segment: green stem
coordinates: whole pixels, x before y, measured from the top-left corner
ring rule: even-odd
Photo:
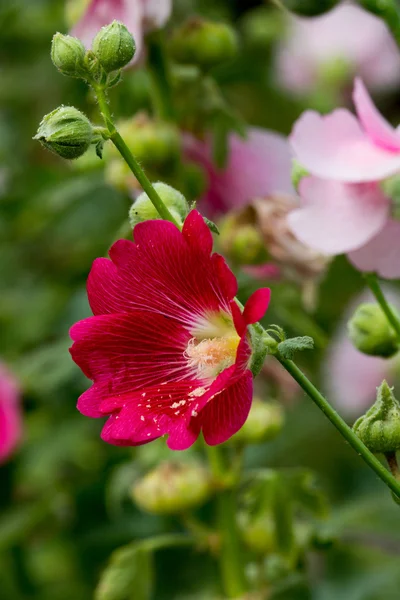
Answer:
[[[220,568],[224,594],[229,598],[238,598],[243,596],[247,590],[247,586],[244,568],[244,558],[242,554],[238,532],[236,517],[237,508],[236,501],[236,494],[234,489],[230,488],[218,491],[217,498],[217,513],[218,529],[221,537],[220,558]],[[226,482],[226,467],[225,467],[221,448],[217,446],[207,446],[207,451],[213,476],[216,482]]]
[[[153,86],[153,92],[152,96],[154,104],[154,108],[157,115],[160,119],[167,121],[174,121],[175,113],[172,97],[170,68],[164,52],[163,35],[163,31],[158,31],[147,37],[148,61],[148,66],[150,73]]]
[[[180,226],[164,203],[134,156],[118,131],[113,121],[109,106],[104,89],[99,86],[94,86],[99,106],[101,112],[108,131],[110,135],[110,139],[126,162],[139,183],[162,218],[171,222],[179,228]]]
[[[386,316],[390,324],[396,332],[398,339],[400,343],[400,320],[390,305],[387,301],[381,288],[377,277],[375,273],[368,273],[364,275],[368,285],[376,299]]]
[[[317,405],[350,445],[375,472],[378,476],[392,491],[400,499],[400,484],[374,455],[370,451],[322,395],[317,388],[313,385],[299,368],[293,361],[277,356],[277,358],[282,365],[292,376],[313,401]]]
[[[386,24],[392,33],[398,45],[400,46],[400,5],[398,0],[359,0],[360,5],[368,11],[381,18]]]

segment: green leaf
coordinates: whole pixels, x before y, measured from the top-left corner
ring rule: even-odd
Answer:
[[[104,572],[96,589],[95,594],[95,600],[150,600],[152,596],[153,567],[152,554],[144,547],[139,543],[134,543],[119,549],[112,554],[110,561]]]
[[[315,348],[314,347],[314,340],[309,336],[302,336],[300,337],[290,338],[278,344],[278,350],[283,358],[291,360],[297,352]]]
[[[211,231],[216,234],[219,235],[220,233],[218,226],[212,221],[205,217],[203,217],[204,222],[206,223],[210,230]]]

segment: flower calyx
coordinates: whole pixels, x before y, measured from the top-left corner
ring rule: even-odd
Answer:
[[[369,449],[373,454],[390,454],[400,450],[400,404],[394,395],[393,390],[384,379],[377,391],[377,397],[376,401],[368,411],[355,422],[353,429],[357,435]]]

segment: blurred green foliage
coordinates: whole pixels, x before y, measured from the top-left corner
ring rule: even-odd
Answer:
[[[217,598],[218,578],[214,559],[198,549],[189,550],[176,544],[155,546],[152,556],[142,540],[182,530],[177,518],[145,515],[134,506],[127,493],[138,476],[171,454],[161,442],[138,450],[106,446],[99,438],[101,423],[81,416],[75,409],[77,396],[89,385],[68,356],[68,330],[72,323],[89,315],[84,283],[94,257],[105,255],[112,242],[129,229],[127,223],[130,197],[106,184],[100,162],[93,170],[80,171],[43,150],[32,138],[43,115],[63,103],[73,105],[98,121],[95,103],[82,82],[62,77],[50,62],[50,40],[55,31],[66,31],[64,0],[3,0],[0,4],[0,304],[1,356],[21,380],[24,393],[24,443],[14,458],[0,469],[0,600],[89,600],[113,551],[113,557],[95,597],[99,600],[124,600],[127,595],[113,584],[116,569],[130,561],[129,581],[117,581],[135,591],[135,600],[210,600]],[[246,468],[260,470],[280,468],[303,468],[289,476],[302,509],[294,517],[304,523],[304,509],[313,526],[313,551],[305,553],[299,569],[278,580],[272,597],[276,600],[396,600],[400,584],[400,511],[380,484],[306,398],[289,407],[284,430],[276,440],[249,448],[245,455]],[[175,23],[196,12],[233,23],[240,35],[239,58],[216,70],[215,76],[229,105],[248,122],[287,133],[303,107],[273,86],[271,45],[282,32],[282,15],[259,2],[216,0],[178,0],[175,5]],[[301,308],[298,289],[291,284],[275,283],[268,322],[277,322],[293,335],[312,335],[317,349],[299,358],[316,380],[327,341],[348,302],[362,287],[362,280],[342,258],[334,262],[321,286],[318,308],[313,316]],[[144,67],[125,74],[123,84],[111,92],[114,111],[122,118],[150,108],[150,78]],[[294,532],[283,527],[294,515],[279,515],[279,541],[285,552],[292,547]],[[275,559],[264,562],[270,578],[288,567]],[[241,273],[239,294],[245,299],[256,285]],[[314,492],[311,470],[316,473],[326,494]],[[276,489],[275,512],[283,508],[279,497],[292,487]],[[211,501],[200,511],[204,521],[211,522]],[[328,517],[325,513],[325,494],[333,504]],[[250,501],[245,486],[243,503]]]

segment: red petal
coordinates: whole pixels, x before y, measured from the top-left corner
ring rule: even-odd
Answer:
[[[243,376],[238,379],[235,383],[210,400],[201,413],[202,417],[202,427],[204,438],[207,444],[212,445],[223,443],[238,431],[243,425],[247,418],[251,407],[253,386],[251,372],[247,370]]]
[[[186,218],[182,231],[185,238],[189,243],[193,247],[204,252],[205,254],[210,255],[212,251],[213,243],[212,235],[201,214],[197,210],[192,210]]]
[[[255,291],[250,297],[246,303],[243,313],[243,318],[247,325],[255,323],[259,321],[264,315],[268,307],[270,300],[271,294],[271,290],[268,288],[262,288]]]
[[[119,445],[140,445],[164,435],[169,435],[168,444],[170,448],[183,450],[189,447],[198,437],[200,430],[200,421],[192,418],[192,412],[199,402],[196,390],[202,391],[197,381],[183,381],[164,384],[150,388],[109,398],[103,401],[100,408],[103,414],[114,412],[109,418],[102,432],[102,437],[106,442]]]
[[[188,378],[189,371],[183,354],[190,336],[184,328],[177,322],[157,314],[139,311],[129,313],[97,316],[79,322],[71,328],[71,337],[75,342],[70,350],[73,358],[87,376],[96,382],[94,386],[79,398],[78,407],[80,411],[91,416],[98,416],[98,405],[104,398],[154,385]]]
[[[236,280],[223,259],[217,255],[211,255],[210,235],[203,230],[206,226],[198,213],[192,211],[187,218],[188,223],[184,234],[169,222],[161,220],[148,221],[137,225],[134,230],[135,244],[126,240],[121,240],[114,244],[110,251],[112,262],[102,259],[95,261],[88,282],[88,293],[90,304],[95,314],[130,311],[134,309],[147,310],[174,318],[191,327],[198,317],[203,317],[205,312],[222,310],[229,311],[229,304],[237,290]],[[199,238],[196,243],[194,235],[197,231]]]

